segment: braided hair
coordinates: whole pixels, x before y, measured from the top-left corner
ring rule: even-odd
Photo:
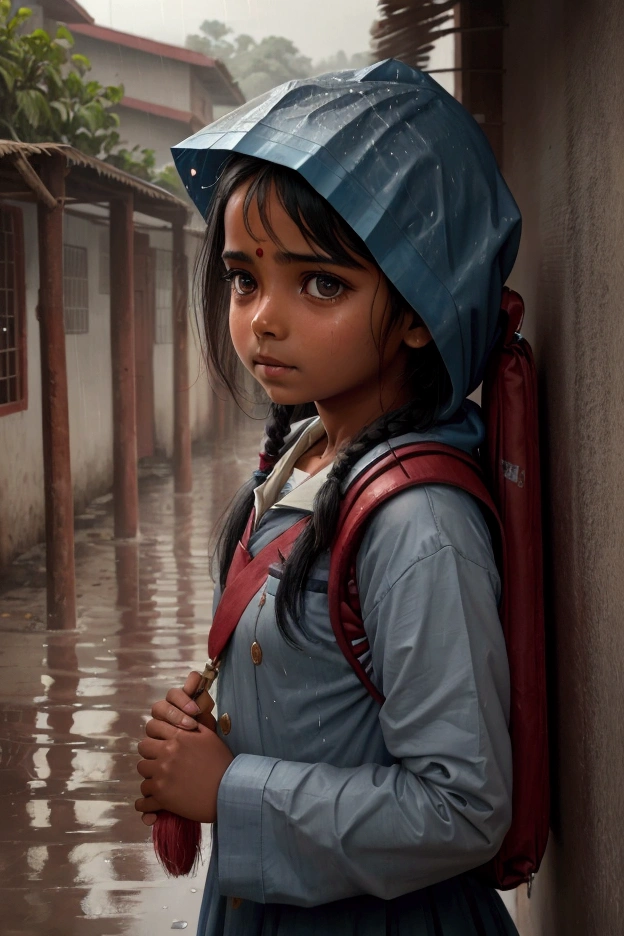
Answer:
[[[322,553],[329,549],[336,534],[343,494],[342,486],[355,464],[369,451],[381,443],[413,431],[425,431],[432,426],[450,390],[448,375],[435,346],[431,343],[419,352],[424,358],[418,370],[439,371],[439,380],[435,387],[437,402],[433,405],[433,399],[415,398],[400,408],[385,413],[375,421],[362,429],[336,457],[327,479],[314,497],[312,517],[296,541],[282,569],[282,574],[276,594],[276,620],[282,635],[295,646],[291,621],[298,625],[304,612],[306,584],[315,563]]]
[[[242,185],[249,182],[244,208],[245,222],[251,234],[247,214],[252,200],[257,202],[264,228],[275,239],[265,205],[274,189],[287,213],[308,241],[322,248],[337,264],[361,268],[358,259],[375,262],[364,242],[297,172],[256,158],[234,153],[224,164],[208,211],[206,234],[195,272],[203,318],[207,360],[211,371],[239,402],[245,382],[240,379],[240,366],[229,335],[229,290],[223,278],[224,216],[229,197]],[[451,392],[450,378],[435,344],[431,341],[423,347],[409,350],[407,381],[413,398],[400,408],[385,413],[363,429],[338,453],[327,479],[315,496],[312,516],[284,564],[276,596],[276,622],[285,639],[297,646],[291,623],[298,624],[303,614],[306,584],[314,563],[332,544],[339,517],[343,483],[356,462],[377,444],[411,431],[426,431],[435,423]],[[271,403],[260,469],[241,487],[221,522],[212,559],[218,562],[220,587],[225,588],[228,570],[254,504],[254,490],[264,481],[280,456],[292,423],[318,413],[313,402],[292,407]],[[391,282],[387,282],[390,304],[387,331],[409,311],[413,316],[413,327],[422,322]]]

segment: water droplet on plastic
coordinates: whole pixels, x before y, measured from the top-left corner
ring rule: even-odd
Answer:
[[[197,893],[197,888],[191,888],[190,891],[192,893]]]
[[[186,921],[174,921],[171,926],[171,929],[181,930],[187,928],[188,924]]]

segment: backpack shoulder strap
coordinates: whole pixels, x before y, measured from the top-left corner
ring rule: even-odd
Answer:
[[[287,557],[294,545],[295,541],[309,520],[309,516],[304,516],[285,531],[270,542],[252,558],[247,551],[247,543],[250,526],[249,522],[243,541],[238,544],[235,558],[236,566],[231,565],[225,588],[217,607],[209,633],[208,650],[210,659],[217,660],[228,642],[248,604],[261,586],[265,583],[270,565]]]
[[[479,465],[473,458],[457,449],[438,443],[418,442],[391,449],[374,462],[358,476],[346,493],[341,509],[337,535],[332,546],[328,588],[330,619],[336,640],[346,658],[371,696],[382,705],[385,697],[373,683],[360,659],[361,644],[364,634],[361,618],[353,601],[354,584],[348,580],[364,533],[366,523],[376,508],[391,497],[408,488],[420,484],[444,484],[460,488],[476,498],[484,510],[500,560],[498,568],[503,569],[504,531],[497,510],[485,485]]]

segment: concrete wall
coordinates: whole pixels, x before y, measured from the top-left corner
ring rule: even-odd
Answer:
[[[509,25],[505,40],[505,174],[525,216],[521,255],[510,283],[525,295],[528,309],[527,333],[534,343],[540,371],[546,493],[547,580],[553,783],[552,838],[530,902],[519,892],[518,909],[522,936],[619,936],[624,930],[624,908],[620,896],[624,849],[624,679],[624,626],[624,420],[621,413],[624,394],[624,316],[621,309],[624,292],[624,57],[620,40],[624,32],[624,4],[619,0],[552,0],[509,0],[504,19]]]
[[[196,252],[201,242],[198,237],[187,234],[185,242],[189,273],[189,337],[188,344],[190,393],[189,397],[191,437],[193,442],[204,441],[208,437],[211,415],[211,393],[203,360],[201,340],[198,330],[192,305],[193,287],[192,278]],[[154,395],[155,417],[155,446],[160,454],[171,457],[173,452],[173,343],[154,343]],[[151,231],[150,236],[150,247],[158,249],[172,251],[172,235],[166,231]]]
[[[92,76],[105,85],[116,85],[123,84],[127,96],[169,107],[189,111],[191,100],[191,89],[190,64],[167,58],[161,58],[152,54],[75,33],[75,51],[85,55],[90,59],[92,66]]]
[[[173,163],[170,148],[191,135],[190,125],[182,122],[117,105],[116,110],[120,120],[120,126],[119,130],[124,146],[131,149],[138,143],[140,147],[154,150],[156,161],[156,170]]]
[[[111,489],[113,476],[113,435],[110,346],[110,296],[100,292],[100,248],[102,231],[108,232],[107,226],[65,214],[64,243],[88,248],[89,296],[89,330],[87,334],[66,335],[72,477],[76,513],[81,512],[90,500]],[[41,406],[41,379],[38,324],[36,314],[39,274],[37,240],[37,212],[33,205],[23,205],[27,287],[26,292],[28,356],[28,409],[0,418],[0,570],[18,555],[45,538]],[[173,343],[154,345],[155,420],[156,452],[170,458],[173,452]],[[192,312],[189,345],[190,408],[192,442],[208,438],[212,416],[211,395],[201,357],[201,346]],[[150,238],[151,247],[172,249],[172,237],[168,231],[151,231]],[[187,235],[186,246],[191,278],[198,238]]]
[[[65,215],[64,243],[88,248],[89,272],[89,330],[87,334],[66,334],[66,350],[69,402],[71,466],[75,505],[78,512],[92,499],[108,489],[112,481],[113,463],[113,433],[110,342],[110,296],[99,292],[100,237],[102,226],[74,216]]]
[[[89,330],[88,334],[66,335],[66,342],[72,475],[76,508],[79,512],[89,500],[108,489],[112,476],[112,416],[110,356],[107,350],[110,346],[109,315],[109,296],[99,294],[99,226],[66,214],[65,219],[64,243],[88,248],[89,292]],[[36,314],[39,274],[37,242],[37,211],[33,205],[22,205],[24,220],[28,362],[28,408],[24,411],[0,418],[0,567],[44,537],[44,507],[39,330]]]

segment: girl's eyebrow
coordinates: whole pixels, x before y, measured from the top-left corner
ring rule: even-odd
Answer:
[[[275,262],[284,265],[292,263],[315,263],[332,264],[338,266],[346,265],[328,256],[314,253],[306,254],[301,254],[282,251],[278,251],[274,256]],[[223,260],[230,260],[248,263],[255,262],[251,256],[242,251],[225,250],[222,255]]]

